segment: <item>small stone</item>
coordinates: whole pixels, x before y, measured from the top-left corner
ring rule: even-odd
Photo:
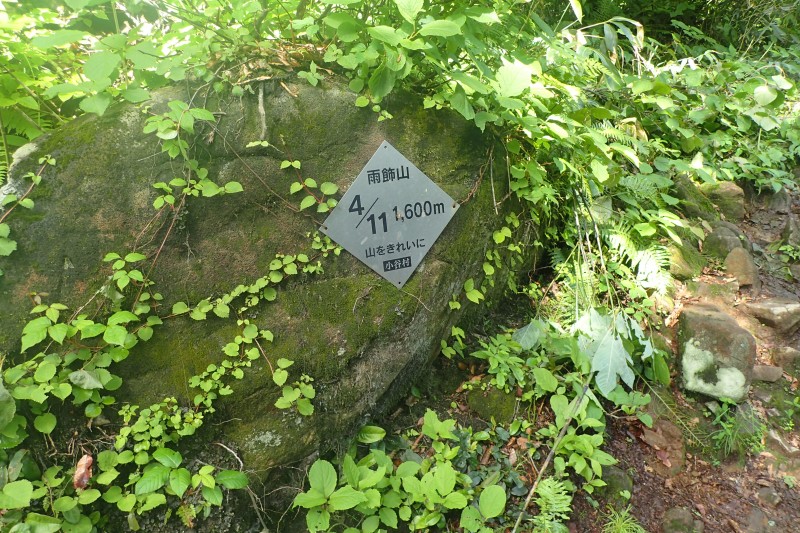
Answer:
[[[761,284],[757,267],[750,253],[743,248],[734,248],[728,255],[725,260],[724,265],[729,274],[736,277],[740,286],[750,286],[756,295],[760,290]]]
[[[753,368],[753,380],[768,382],[775,382],[781,379],[784,370],[781,367],[769,365],[755,365]]]
[[[762,488],[758,490],[757,495],[758,500],[772,507],[776,507],[782,500],[782,498],[778,492],[770,486],[762,487]]]
[[[778,330],[779,332],[784,333],[790,332],[800,324],[800,302],[794,299],[782,298],[769,298],[762,300],[748,303],[745,308],[752,315],[766,325]]]
[[[683,507],[677,507],[668,510],[664,515],[662,521],[662,533],[703,533],[703,524],[700,520],[695,520],[691,511]]]
[[[785,188],[781,188],[778,192],[770,195],[767,202],[767,206],[769,209],[777,214],[789,214],[791,207],[791,198]]]
[[[767,438],[766,439],[768,444],[779,449],[781,453],[793,458],[800,457],[800,449],[787,442],[776,429],[770,429],[767,434]]]
[[[775,530],[770,527],[769,520],[766,514],[761,510],[756,508],[752,510],[748,518],[746,533],[767,533]]]
[[[474,411],[483,419],[488,421],[494,418],[496,422],[502,424],[509,423],[514,419],[517,403],[517,398],[512,394],[508,394],[503,391],[493,387],[486,390],[482,390],[480,384],[476,383],[474,388],[468,392],[466,398],[468,406]]]
[[[630,475],[624,470],[615,466],[607,466],[603,468],[603,480],[607,485],[598,489],[598,494],[607,500],[608,504],[617,509],[621,509],[628,505],[630,496],[633,491],[634,482]]]
[[[790,273],[795,280],[800,280],[800,264],[790,264],[788,267]]]
[[[794,376],[800,375],[800,351],[794,348],[787,346],[776,349],[773,353],[773,359],[776,364],[781,366],[785,371]]]

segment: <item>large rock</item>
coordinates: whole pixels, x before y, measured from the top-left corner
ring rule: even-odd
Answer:
[[[717,206],[726,220],[731,221],[738,222],[744,219],[746,213],[744,201],[744,190],[733,182],[722,181],[724,182],[705,183],[700,186],[700,190],[708,197],[713,204]]]
[[[749,302],[746,306],[746,310],[753,316],[757,318],[766,325],[776,329],[783,333],[789,332],[795,329],[800,323],[800,303],[797,299],[781,298],[768,298],[762,300]]]
[[[669,245],[668,250],[670,257],[670,266],[669,270],[671,275],[678,280],[688,280],[699,276],[702,272],[706,264],[705,258],[695,249],[690,245],[686,243],[679,245],[673,243]]]
[[[761,283],[758,268],[751,254],[743,248],[739,247],[732,250],[725,259],[724,263],[727,273],[736,278],[741,288],[750,286],[754,294],[759,294],[761,287]]]
[[[706,238],[703,243],[703,251],[713,257],[723,260],[733,249],[742,247],[742,243],[738,235],[728,228],[724,227],[716,227]]]
[[[728,398],[738,402],[742,400],[748,392],[756,355],[756,342],[752,335],[741,327],[728,315],[711,305],[691,305],[684,308],[678,322],[678,341],[683,385],[685,389],[719,399]]]
[[[720,219],[717,210],[712,203],[701,191],[688,175],[684,174],[677,174],[674,179],[674,190],[675,194],[681,201],[681,208],[687,216],[699,218],[710,221],[714,221]]]
[[[274,333],[274,340],[221,405],[218,430],[251,469],[262,474],[274,466],[301,459],[348,436],[372,414],[392,404],[423,373],[460,314],[450,311],[447,304],[470,277],[480,286],[485,253],[494,247],[492,233],[506,214],[495,210],[491,187],[502,187],[503,180],[479,180],[488,146],[479,132],[455,115],[422,111],[421,103],[398,96],[384,103],[396,118],[378,123],[373,112],[353,106],[355,95],[335,83],[324,89],[285,80],[284,85],[266,85],[265,102],[252,95],[206,106],[220,113],[214,129],[197,123],[196,156],[218,185],[237,179],[245,192],[210,198],[190,198],[162,249],[151,277],[166,298],[158,314],[167,315],[174,301],[213,298],[268,274],[275,254],[305,254],[323,263],[324,275],[299,275],[279,286],[276,301],[261,304],[243,317]],[[31,211],[19,210],[8,219],[19,249],[0,265],[0,351],[18,359],[20,330],[29,316],[31,294],[38,293],[47,302],[62,302],[74,310],[93,297],[111,272],[103,261],[104,253],[136,250],[154,258],[169,221],[152,221],[155,182],[168,182],[185,170],[162,153],[156,137],[141,133],[147,114],[129,105],[110,109],[102,118],[83,116],[40,140],[12,167],[11,182],[21,186],[23,173],[36,170],[38,157],[51,153],[58,162],[32,194],[37,206]],[[303,195],[289,196],[289,185],[300,176],[347,187],[385,138],[455,199],[464,203],[403,290],[396,289],[347,253],[321,255],[307,234],[316,230],[325,215],[291,210]],[[165,321],[149,342],[138,344],[117,370],[124,378],[124,387],[115,393],[118,400],[143,405],[171,396],[188,406],[195,393],[186,380],[225,358],[221,350],[240,332],[235,319],[209,317],[197,323],[185,316]],[[281,391],[273,384],[266,357],[274,364],[281,356],[291,360],[289,384],[304,372],[316,381],[315,415],[308,417],[272,406]],[[149,110],[161,114],[171,98],[190,99],[192,93],[170,88]],[[283,159],[302,161],[302,171],[279,169]],[[90,313],[107,301],[99,294],[85,311]],[[258,140],[269,140],[270,146],[246,146]],[[490,301],[503,282],[485,295]]]

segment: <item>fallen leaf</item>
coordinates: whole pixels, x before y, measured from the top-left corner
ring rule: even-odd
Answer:
[[[73,477],[73,485],[75,489],[84,489],[87,485],[89,480],[92,476],[92,471],[93,459],[91,455],[85,453],[78,462]]]
[[[669,454],[667,451],[661,450],[656,450],[656,455],[661,462],[668,468],[672,467],[671,466],[671,462],[669,458]]]

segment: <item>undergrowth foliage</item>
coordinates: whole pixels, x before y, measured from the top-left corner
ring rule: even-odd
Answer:
[[[537,479],[528,495],[539,511],[514,507],[525,493],[512,477],[472,476],[471,458],[486,437],[429,413],[421,430],[432,452],[396,463],[386,453],[379,430],[359,436],[362,447],[351,450],[336,466],[321,459],[309,469],[309,487],[294,502],[306,510],[309,530],[375,531],[381,528],[437,529],[456,522],[466,531],[486,531],[517,516],[533,529],[552,530],[567,518],[570,494],[578,485],[588,493],[602,485],[602,467],[615,461],[602,450],[606,414],[617,412],[651,422],[639,409],[651,400],[635,386],[640,377],[668,384],[670,373],[663,355],[653,348],[646,330],[658,324],[657,302],[669,297],[669,246],[704,238],[704,229],[680,216],[675,180],[745,182],[759,191],[795,187],[791,171],[800,153],[798,80],[800,59],[791,1],[776,1],[737,22],[746,33],[739,42],[733,25],[710,36],[692,25],[712,2],[658,28],[659,41],[647,38],[646,27],[626,14],[660,21],[664,6],[609,1],[520,3],[512,1],[336,0],[237,1],[139,0],[43,0],[31,3],[9,1],[0,6],[0,186],[16,148],[80,113],[102,114],[116,101],[140,104],[150,115],[143,131],[159,138],[165,155],[182,163],[182,175],[152,185],[159,192],[153,206],[171,230],[187,201],[243,191],[237,181],[219,185],[192,153],[197,124],[213,127],[218,115],[193,101],[171,101],[163,114],[148,109],[151,91],[186,80],[209,94],[245,95],[258,80],[296,75],[315,86],[334,76],[348,82],[356,106],[372,109],[378,121],[392,119],[385,99],[399,87],[418,93],[425,109],[449,109],[496,139],[501,149],[490,156],[507,161],[509,193],[522,207],[493,231],[495,247],[487,251],[483,279],[468,279],[449,307],[481,303],[488,286],[498,282],[535,300],[538,316],[519,332],[500,332],[470,351],[466,332],[457,328],[442,350],[449,357],[470,356],[488,365],[488,386],[521,394],[522,403],[549,406],[554,420],[536,431],[550,450],[541,473],[553,462],[553,476]],[[164,308],[162,295],[149,278],[159,254],[108,250],[108,283],[83,307],[73,310],[35,295],[32,319],[21,332],[19,353],[3,355],[3,380],[0,389],[0,447],[4,448],[0,500],[3,528],[14,531],[89,531],[104,528],[105,511],[116,508],[127,515],[130,529],[138,529],[137,515],[158,509],[173,509],[187,527],[223,501],[222,489],[240,489],[248,483],[244,472],[191,464],[177,450],[180,440],[193,434],[256,361],[261,361],[282,393],[275,406],[314,415],[313,376],[292,373],[293,361],[268,357],[272,333],[254,320],[254,310],[275,299],[285,278],[322,271],[321,258],[340,251],[326,238],[310,234],[309,250],[276,256],[262,278],[237,284],[226,294]],[[169,397],[148,407],[120,404],[113,393],[123,384],[112,370],[138,344],[149,340],[166,320],[204,320],[209,314],[236,322],[237,334],[224,347],[219,361],[187,382],[196,393],[190,406]],[[65,428],[60,414],[67,403],[93,423],[111,416],[121,424],[112,442],[93,444],[79,464],[55,462],[33,454],[32,441],[43,438],[48,447]],[[0,188],[0,258],[14,254],[13,211],[32,207],[36,184],[57,174],[57,161],[46,156],[39,170]],[[336,206],[337,186],[302,177],[300,161],[289,158],[280,166],[295,177],[288,189],[299,201],[286,207],[323,213]],[[535,248],[546,249],[553,280],[546,286],[524,261],[519,235],[533,232]]]

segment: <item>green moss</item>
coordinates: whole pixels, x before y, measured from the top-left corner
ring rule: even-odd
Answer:
[[[481,387],[476,385],[476,387],[468,392],[466,397],[468,406],[474,411],[483,419],[487,421],[493,419],[499,424],[508,424],[513,421],[517,405],[517,398],[513,395],[492,387],[482,390]],[[486,381],[481,383],[485,385]]]

